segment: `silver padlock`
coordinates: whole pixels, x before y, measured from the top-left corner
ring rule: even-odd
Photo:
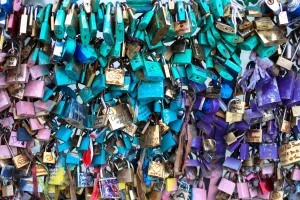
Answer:
[[[286,11],[283,11],[281,2],[279,5],[280,5],[280,11],[278,15],[278,21],[279,25],[285,25],[289,23],[287,13]],[[276,2],[278,1],[273,1]]]
[[[277,13],[279,11],[280,7],[278,1],[274,0],[265,0],[266,5],[275,13]]]
[[[299,48],[300,42],[299,38],[297,44],[296,49],[291,59],[290,60],[284,57],[283,56],[284,53],[288,45],[289,41],[289,39],[288,39],[283,50],[281,55],[279,56],[277,62],[276,60],[276,65],[277,65],[284,68],[288,70],[292,70],[291,69],[293,65],[293,60]]]

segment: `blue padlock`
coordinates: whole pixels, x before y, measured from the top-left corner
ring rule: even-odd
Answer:
[[[64,142],[67,142],[70,138],[73,132],[72,130],[64,126],[61,126],[57,132],[56,134],[56,138]]]
[[[94,48],[90,45],[85,45],[78,43],[76,45],[75,56],[80,62],[86,64],[90,64],[95,62],[97,58],[97,53]]]
[[[176,142],[171,132],[169,132],[165,134],[162,137],[161,143],[160,145],[160,149],[162,153],[166,152],[167,151],[176,145]]]
[[[66,156],[66,163],[69,164],[79,165],[80,161],[79,155],[72,152],[68,152]]]
[[[144,101],[151,100],[151,101],[158,100],[163,100],[164,98],[164,85],[163,81],[153,82],[146,82],[142,81],[138,88],[138,98],[136,98],[140,101]],[[154,89],[155,87],[155,91]]]
[[[84,151],[88,150],[90,141],[90,137],[86,136],[87,137],[83,137],[81,141],[80,146],[76,149],[79,151]]]
[[[71,148],[72,146],[71,141],[67,141],[67,142],[59,144],[58,143],[57,149],[58,147],[58,151],[59,153]]]

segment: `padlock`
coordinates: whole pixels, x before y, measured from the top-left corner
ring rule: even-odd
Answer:
[[[11,144],[12,143],[16,143],[14,144],[18,143],[17,139],[15,137],[14,135],[14,139],[10,138],[10,140],[9,145],[5,137],[4,138],[4,139],[9,150],[13,158],[12,159],[13,162],[16,168],[19,169],[22,167],[23,167],[29,164],[29,158],[28,160],[27,156],[21,154],[16,156],[15,155],[13,152],[13,151],[10,146]],[[26,147],[26,142],[25,142],[24,141],[20,143],[25,143],[25,145]],[[16,132],[14,132],[10,133],[12,134],[14,133],[16,136]],[[11,142],[11,140],[12,140],[14,141]],[[24,146],[23,148],[25,148]]]
[[[143,71],[145,78],[149,81],[160,81],[164,79],[165,77],[160,64],[156,59],[156,58],[152,53],[150,56],[152,59],[152,61],[148,60],[149,55],[144,56],[144,66]]]
[[[108,64],[108,66],[105,70],[105,72],[106,84],[113,85],[123,86],[124,84],[124,75],[125,75],[123,62],[122,60],[118,61],[120,62],[120,66],[119,66],[121,69],[110,68],[110,67],[113,63],[117,61],[112,59]]]
[[[84,8],[85,6],[80,5],[79,21],[79,28],[81,40],[82,44],[85,45],[89,44],[91,37],[90,31],[89,24],[87,20],[86,11],[85,13]],[[90,7],[90,6],[91,5],[87,6]],[[85,5],[87,4],[82,4]]]
[[[178,1],[180,2],[176,2],[177,12],[174,24],[173,23],[174,29],[174,30],[177,36],[183,36],[183,35],[191,33],[191,21],[189,18],[187,10],[184,8],[183,3],[184,2]],[[180,5],[182,6],[179,6]]]
[[[287,108],[284,109],[283,118],[281,124],[281,128],[280,130],[284,133],[290,133],[291,129],[291,124],[288,120],[288,117]]]
[[[161,139],[159,125],[157,119],[157,117],[155,117],[155,124],[153,125],[148,126],[144,127],[145,131],[144,130],[142,134],[140,137],[141,148],[149,147],[153,147],[158,146],[161,144]],[[150,123],[150,121],[147,122]],[[149,120],[151,120],[150,118]]]
[[[161,41],[164,36],[168,31],[171,25],[169,16],[168,15],[166,11],[166,6],[165,8],[160,0],[158,3],[158,6],[156,12],[153,17],[152,20],[154,19],[156,26],[157,27],[153,30],[151,31],[155,31],[154,34],[153,38],[150,43],[153,46],[157,44]]]
[[[67,35],[71,38],[75,38],[78,32],[78,15],[76,10],[77,4],[75,3],[73,3],[70,9],[67,10],[68,12],[64,22],[65,28]]]
[[[28,10],[27,6],[24,6],[23,9],[23,14],[21,16],[20,25],[19,36],[23,38],[27,35],[27,31],[28,19]]]
[[[246,134],[246,140],[247,142],[260,143],[262,142],[262,134],[261,123],[259,129],[249,129]]]
[[[80,61],[82,63],[87,64],[94,63],[96,61],[97,57],[97,53],[94,48],[93,46],[89,45],[90,44],[85,45],[78,43],[76,44],[75,55],[78,61]]]
[[[241,175],[238,174],[237,177],[238,175],[238,182],[235,184],[237,185],[238,197],[242,199],[243,198],[250,198],[249,189],[248,183],[247,183],[244,179],[242,183]]]
[[[43,154],[43,163],[55,164],[56,160],[55,154],[52,152],[46,152],[46,150]]]
[[[111,2],[109,2],[108,4],[107,2],[106,8],[106,12],[104,16],[103,33],[103,37],[105,41],[108,45],[113,46],[114,44],[114,39],[111,25],[112,21],[111,16],[111,12],[112,6],[113,6]]]
[[[230,178],[230,173],[231,172],[227,171],[222,178],[218,186],[218,190],[223,192],[229,195],[232,195],[235,189],[236,185],[237,184],[232,181],[226,178],[225,178],[228,174]]]
[[[259,182],[258,184],[259,188],[259,189],[261,193],[262,195],[263,193],[263,195],[268,193],[272,191],[273,189],[273,185],[272,180],[271,178],[267,176],[263,181],[261,178],[261,173],[257,175]]]
[[[242,121],[243,117],[243,113],[245,112],[245,102],[238,99],[233,99],[229,101],[228,106],[228,110],[226,112],[226,122],[237,122]]]
[[[58,39],[62,39],[64,38],[65,30],[65,22],[64,24],[66,17],[65,11],[62,9],[62,5],[58,11],[57,11],[55,20],[54,29],[54,33],[56,38]]]
[[[291,69],[293,65],[293,60],[296,54],[297,50],[298,50],[300,45],[300,40],[297,44],[295,52],[290,60],[283,57],[283,53],[285,52],[287,45],[288,47],[289,40],[288,40],[283,50],[281,55],[279,56],[277,62],[276,60],[276,65],[277,65],[284,68],[288,70],[292,70]]]
[[[157,5],[157,3],[155,3],[152,9],[146,13],[145,14],[139,23],[139,26],[138,24],[137,29],[142,31],[143,30],[147,27],[151,20],[155,12]]]
[[[115,29],[116,39],[116,43],[121,43],[124,39],[125,30],[124,21],[122,14],[122,10],[121,6],[119,2],[116,2],[115,19]]]
[[[40,41],[46,44],[49,44],[51,40],[50,39],[50,26],[49,22],[50,20],[51,8],[52,4],[48,4],[46,7],[44,19],[41,25],[41,29],[40,33],[39,38]]]

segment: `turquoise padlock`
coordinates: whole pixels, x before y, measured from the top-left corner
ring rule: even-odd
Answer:
[[[176,11],[177,18],[177,21],[182,21],[186,19],[184,2],[180,0],[178,2],[177,0],[175,4],[176,8],[177,13]]]
[[[235,63],[228,59],[225,59],[215,55],[213,57],[219,61],[219,63],[220,61],[222,65],[224,65],[229,68],[238,73],[242,70],[241,66],[236,65]]]
[[[203,25],[201,27],[201,31],[204,32],[205,32],[211,28],[213,25],[214,27],[214,22],[213,15],[210,15],[202,21],[204,22]]]
[[[108,87],[106,84],[105,77],[106,76],[102,73],[100,73],[100,74],[96,76],[91,86],[93,93],[94,96],[96,96]]]
[[[207,36],[205,32],[200,32],[198,36],[198,43],[202,45],[209,45],[207,40]]]
[[[139,104],[137,105],[138,109],[138,113],[137,120],[140,121],[147,121],[149,117],[152,113],[148,105],[146,104],[143,105]]]
[[[132,145],[130,137],[131,138],[130,136],[123,133],[122,134],[123,141],[127,150],[132,148]]]
[[[41,25],[41,29],[40,33],[39,40],[44,43],[49,44],[51,40],[50,35],[50,25],[49,23],[51,11],[52,4],[48,4],[46,7],[44,18],[44,19]]]
[[[124,20],[122,14],[122,9],[119,2],[116,2],[115,15],[115,31],[116,39],[116,43],[120,43],[123,42],[124,38],[125,30]]]
[[[239,55],[237,53],[233,52],[231,55],[231,57],[233,60],[237,65],[241,65],[242,62]]]
[[[180,132],[181,129],[183,124],[183,120],[186,118],[184,116],[182,119],[178,119],[174,121],[169,123],[168,125],[170,129],[177,133]]]
[[[268,58],[274,54],[277,50],[277,46],[274,46],[264,47],[263,43],[259,43],[255,48],[255,50],[259,57],[264,58]]]
[[[142,31],[138,30],[136,30],[134,34],[134,38],[136,38],[142,41],[145,41],[145,33],[142,29]]]
[[[151,20],[153,16],[157,6],[157,2],[153,7],[152,10],[151,10],[144,14],[144,15],[140,21],[138,27],[137,25],[137,29],[141,31],[143,30],[147,27]]]
[[[95,155],[93,158],[92,163],[93,166],[104,165],[106,162],[105,154],[105,150],[101,149],[100,152],[100,154],[99,155]]]
[[[138,95],[137,99],[141,101],[145,101],[149,100],[153,101],[158,100],[163,100],[164,98],[164,85],[163,81],[153,82],[148,82],[142,81],[138,88]]]
[[[230,52],[234,52],[237,46],[237,45],[235,42],[234,44],[230,43],[225,40],[222,39],[222,41],[227,48]]]
[[[112,6],[113,6],[111,2],[109,2],[108,4],[107,2],[106,9],[106,14],[104,16],[103,33],[103,37],[105,41],[108,45],[113,46],[114,44],[114,36],[112,31],[111,22],[111,12]]]
[[[110,52],[112,48],[113,47],[109,45],[104,41],[103,41],[100,46],[99,49],[99,51],[97,52],[101,53],[99,54],[105,57],[107,57]]]
[[[70,62],[66,64],[65,69],[65,73],[66,71],[67,76],[76,81],[79,81],[80,79],[81,74],[83,67],[83,65],[76,60],[73,56]]]
[[[36,17],[36,25],[39,27],[37,28],[41,28],[41,25],[44,20],[46,8],[48,6],[44,6],[46,7],[43,7],[39,9],[37,14]]]
[[[254,34],[254,35],[249,37],[243,42],[239,44],[239,46],[242,50],[249,51],[253,49],[259,44],[259,40],[258,36]]]
[[[231,34],[223,32],[221,34],[224,39],[231,44],[237,44],[243,42],[244,40],[243,38],[235,34]]]
[[[186,68],[186,73],[189,80],[196,82],[200,84],[202,84],[206,81],[207,77],[206,70],[195,65],[191,64]]]
[[[144,60],[139,52],[131,59],[130,60],[131,67],[133,71],[136,71],[144,67]]]
[[[90,102],[95,96],[94,97],[93,92],[91,88],[86,87],[84,88],[79,91],[79,95],[84,103],[86,104]]]
[[[207,69],[211,69],[214,68],[213,58],[211,56],[207,56],[209,57],[206,57],[206,63],[205,61],[206,67]]]
[[[80,161],[79,155],[71,152],[68,152],[66,156],[66,163],[69,164],[79,165]]]
[[[176,145],[176,142],[171,132],[169,132],[165,134],[162,137],[162,138],[160,146],[160,151],[163,153],[167,151]]]
[[[226,70],[226,68],[219,64],[215,64],[214,67],[221,77],[225,79],[225,80],[232,81],[233,79],[233,78],[230,73]]]
[[[58,152],[60,153],[66,150],[71,148],[72,146],[71,141],[67,141],[69,142],[62,143],[57,145]]]
[[[230,54],[228,49],[226,47],[222,41],[217,41],[217,48],[221,55],[223,56],[227,59],[231,58],[230,57]]]
[[[170,103],[170,109],[177,111],[182,110],[184,106],[183,105],[184,99],[183,101],[182,95],[178,94],[175,99],[172,99]]]
[[[84,44],[77,43],[76,45],[75,56],[81,63],[85,63],[87,64],[94,63],[96,61],[97,57],[97,53],[94,48],[93,46],[86,44],[88,45],[82,45]]]
[[[65,27],[64,23],[66,16],[65,12],[62,8],[62,5],[59,10],[57,12],[55,20],[54,29],[54,33],[56,38],[59,39],[63,39],[64,37],[65,31]]]
[[[44,95],[42,99],[44,102],[48,100],[54,93],[57,87],[55,87],[52,89],[48,87],[45,87],[45,90]]]
[[[186,47],[185,52],[181,53],[175,53],[173,56],[173,63],[176,64],[184,64],[182,65],[190,64],[192,60],[192,49],[188,48],[187,49]]]
[[[213,36],[216,40],[221,40],[221,35],[218,29],[214,26],[212,26],[211,29],[210,29]]]
[[[58,101],[58,102],[54,107],[51,112],[52,113],[58,116],[58,118],[64,118],[63,115],[66,105],[66,100],[67,99],[63,98],[62,99]]]
[[[109,57],[113,57],[120,58],[121,56],[121,47],[122,43],[120,43],[116,42],[113,46],[113,47],[110,52]]]
[[[108,58],[100,55],[99,57],[98,55],[98,60],[101,67],[103,68],[107,66],[108,64]]]
[[[123,86],[111,85],[110,88],[111,91],[115,91],[128,92],[130,88],[131,81],[131,77],[129,76],[125,76],[124,79],[124,84]]]
[[[211,29],[208,29],[206,33],[207,35],[207,40],[210,46],[214,48],[216,47],[216,41],[212,34]]]
[[[174,64],[171,68],[171,71],[173,79],[176,80],[180,78],[180,75],[178,70],[176,66]]]
[[[79,23],[80,35],[80,36],[82,44],[86,45],[89,44],[91,37],[89,28],[89,24],[88,23],[86,14],[83,8],[83,5],[80,5]]]
[[[68,142],[73,132],[72,130],[64,126],[60,126],[60,127],[57,132],[56,134],[56,138],[64,142]]]
[[[167,108],[168,109],[164,109],[164,105],[163,108],[161,114],[163,122],[167,124],[176,120],[177,120],[177,115],[176,111],[172,110]],[[163,105],[165,104],[161,104]]]
[[[223,17],[224,13],[224,9],[223,7],[222,0],[212,0],[214,1],[210,1],[209,4],[210,10],[213,16],[213,17],[217,19],[218,18]]]
[[[63,66],[58,66],[58,65],[54,67],[54,71],[56,84],[57,86],[61,86],[73,84],[76,84],[76,81],[68,77],[65,71]]]
[[[96,14],[96,20],[97,30],[101,32],[102,32],[103,28],[104,19],[104,15],[101,8],[98,8],[98,12]]]
[[[39,65],[43,65],[50,64],[50,55],[47,53],[43,51],[39,51],[38,54],[38,63]]]
[[[152,59],[152,61],[148,60],[149,56],[144,57],[144,62],[145,68],[144,66],[143,71],[145,78],[149,81],[159,81],[164,80],[165,77],[161,66],[159,62],[158,62],[153,54],[150,55],[150,56]]]
[[[95,38],[97,35],[97,26],[96,17],[95,13],[91,12],[89,18],[89,24],[91,39]]]
[[[154,50],[159,48],[163,46],[163,42],[161,41],[160,41],[155,45],[153,45],[155,46],[151,45],[152,37],[153,39],[152,35],[153,33],[146,34],[148,33],[145,31],[145,38],[147,45],[150,50]]]
[[[193,10],[192,5],[189,3],[188,5],[187,3],[188,17],[190,20],[191,29],[191,33],[187,34],[188,37],[189,35],[189,37],[194,34],[197,29],[197,22],[196,18],[195,13]]]
[[[80,146],[76,149],[79,151],[84,151],[88,150],[90,141],[90,137],[86,136],[87,137],[83,137],[81,141]]]
[[[99,8],[100,0],[92,0],[91,4],[92,10],[93,13],[97,13]]]

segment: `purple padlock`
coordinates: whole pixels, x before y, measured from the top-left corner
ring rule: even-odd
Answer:
[[[257,101],[258,109],[263,110],[275,108],[277,105],[277,104],[281,102],[281,100],[278,87],[277,82],[275,78],[273,78],[272,81],[264,85],[265,86],[256,90]]]
[[[198,149],[202,148],[201,147],[202,142],[201,141],[201,136],[196,136],[198,137],[193,138],[191,143],[191,147]]]
[[[244,119],[246,123],[250,124],[250,125],[258,123],[261,123],[263,118],[263,114],[259,111],[252,111],[251,109],[247,109],[246,111],[245,109],[245,112],[243,116],[243,120]]]
[[[207,135],[211,134],[212,130],[213,132],[213,127],[209,124],[206,123],[201,120],[197,123],[197,127]]]
[[[224,129],[226,129],[229,123],[224,120],[226,119],[216,116],[214,116],[214,123],[218,124],[220,126]]]
[[[191,81],[189,81],[191,87],[195,93],[198,93],[206,90],[207,88],[206,84],[201,84]]]
[[[252,111],[258,111],[257,102],[257,100],[258,99],[254,98],[250,100],[250,107]]]
[[[259,145],[259,151],[260,159],[278,159],[278,148],[276,143],[263,143]]]
[[[198,110],[202,110],[202,109],[205,99],[206,98],[202,95],[197,95],[196,98],[195,102],[193,106],[194,109]]]
[[[231,152],[234,152],[240,145],[243,139],[243,137],[242,137],[230,145],[226,146],[226,149]]]
[[[256,83],[255,87],[256,89],[264,87],[265,85],[272,81],[272,78],[266,71],[265,76],[264,78],[260,78]]]
[[[218,99],[216,98],[206,98],[203,105],[202,109],[204,113],[211,115],[216,113],[216,111],[217,113],[220,107],[220,103]]]
[[[283,76],[277,76],[277,82],[281,99],[286,99],[290,100],[293,96],[294,86],[296,75],[294,71],[292,70],[291,70]]]
[[[196,166],[196,167],[200,166],[200,161],[199,160],[189,159],[188,158],[186,165],[187,166],[191,167]]]
[[[289,107],[296,106],[294,105],[299,105],[300,103],[300,73],[297,73],[296,78],[294,83],[294,87],[293,96],[291,100],[283,100],[283,105]]]
[[[241,143],[240,148],[240,159],[243,160],[247,160],[249,157],[249,153],[250,145],[247,143]]]
[[[245,131],[251,128],[250,127],[250,126],[246,121],[242,120],[243,121],[233,123],[231,127],[229,128],[233,129],[237,129],[241,131]]]
[[[239,171],[242,165],[242,164],[241,160],[231,157],[226,157],[225,162],[224,160],[223,167],[225,167],[226,168],[234,171],[237,172]]]
[[[196,115],[200,120],[204,121],[204,122],[209,124],[213,122],[214,118],[214,115],[210,115],[202,112],[203,111],[198,111],[197,113],[196,111]]]
[[[268,134],[273,135],[275,133],[276,129],[277,129],[275,124],[275,120],[270,120],[272,121],[268,121],[267,124],[267,132]]]

